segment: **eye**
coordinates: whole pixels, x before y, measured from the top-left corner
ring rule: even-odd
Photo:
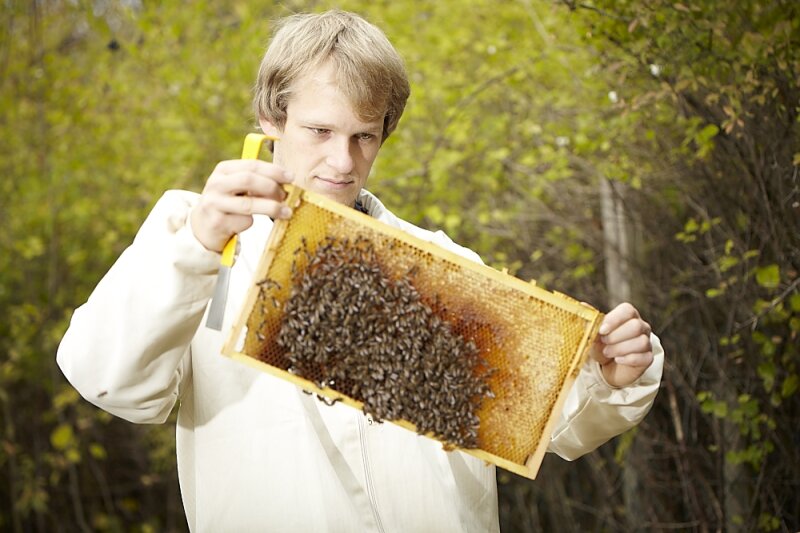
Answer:
[[[369,142],[377,138],[376,137],[375,135],[371,133],[358,133],[360,134],[356,134],[356,137],[359,141],[364,142]]]
[[[329,133],[330,131],[329,129],[312,127],[308,127],[307,129],[312,133],[315,135],[321,136]]]

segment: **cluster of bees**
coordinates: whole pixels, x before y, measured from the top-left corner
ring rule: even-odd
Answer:
[[[452,326],[423,301],[412,283],[413,272],[394,280],[384,272],[372,244],[364,239],[335,239],[329,236],[311,254],[304,241],[293,266],[294,277],[290,296],[283,306],[283,317],[276,343],[285,351],[289,371],[313,382],[322,388],[329,387],[362,402],[364,411],[377,420],[406,420],[414,424],[420,434],[430,434],[452,446],[463,448],[478,448],[478,418],[476,413],[483,399],[494,397],[487,381],[491,372],[475,344],[453,331]]]

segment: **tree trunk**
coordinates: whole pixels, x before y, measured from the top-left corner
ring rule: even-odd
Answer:
[[[630,269],[629,264],[630,249],[622,195],[622,186],[618,183],[613,186],[607,178],[600,178],[600,188],[602,212],[602,223],[604,239],[604,250],[606,285],[608,296],[608,305],[612,307],[631,299]]]
[[[623,185],[619,183],[612,184],[608,179],[600,177],[600,186],[606,283],[608,295],[607,305],[612,308],[622,302],[631,301],[632,295],[630,268],[630,259],[631,255],[627,217],[624,210]],[[636,467],[638,452],[637,440],[635,438],[626,453],[622,467],[623,473],[623,496],[627,531],[642,531],[645,525],[644,514],[641,503],[642,499],[640,478],[640,474]]]

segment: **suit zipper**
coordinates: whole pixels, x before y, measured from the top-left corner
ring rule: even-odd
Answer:
[[[364,417],[359,412],[358,416],[358,426],[365,480],[366,489],[371,508],[378,532],[384,533],[384,530],[377,506],[374,487],[372,479],[367,445],[366,430],[364,424]],[[369,423],[372,424],[372,418],[368,416]]]

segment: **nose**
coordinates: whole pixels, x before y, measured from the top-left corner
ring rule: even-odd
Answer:
[[[353,148],[351,141],[348,137],[331,139],[329,146],[329,151],[325,162],[338,173],[346,175],[351,173],[354,168],[354,156],[352,152]]]

